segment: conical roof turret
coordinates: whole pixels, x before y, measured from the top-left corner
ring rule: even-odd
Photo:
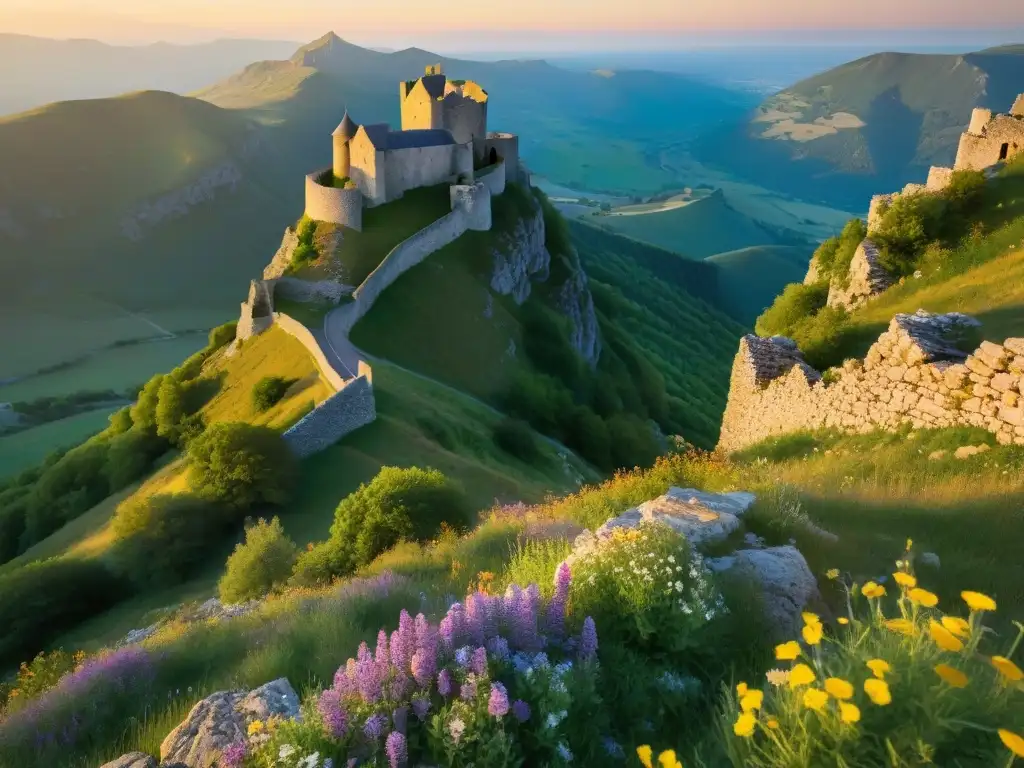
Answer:
[[[343,119],[331,136],[338,137],[340,136],[347,140],[354,137],[358,129],[358,125],[351,119],[347,110],[346,109]]]

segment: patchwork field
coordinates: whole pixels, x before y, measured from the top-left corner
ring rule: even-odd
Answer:
[[[109,415],[116,409],[99,409],[42,425],[6,436],[0,436],[0,481],[17,474],[40,463],[49,453],[61,448],[69,448],[79,444],[106,427]]]

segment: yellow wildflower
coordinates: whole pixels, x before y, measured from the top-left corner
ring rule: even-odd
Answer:
[[[816,676],[813,670],[805,664],[800,663],[794,666],[790,673],[788,682],[790,687],[794,689],[804,685],[808,685],[816,680]]]
[[[834,580],[838,579],[840,573],[838,569],[833,568],[826,571],[826,577],[830,580]]]
[[[1024,679],[1024,673],[1013,661],[1001,656],[992,656],[991,661],[992,665],[1008,680],[1012,682],[1017,682]]]
[[[933,639],[939,647],[946,651],[959,652],[964,648],[963,642],[941,624],[931,619],[929,626],[929,631]]]
[[[821,642],[823,634],[823,628],[821,624],[807,624],[802,631],[802,635],[805,642],[809,645],[816,645]]]
[[[884,706],[891,703],[891,693],[888,684],[882,679],[873,678],[865,681],[864,686],[865,691],[873,703],[879,706]]]
[[[892,631],[911,636],[915,634],[915,626],[913,622],[907,619],[900,618],[898,619],[891,619],[884,622],[884,626]]]
[[[828,699],[828,694],[820,689],[810,688],[804,692],[802,701],[805,707],[819,712],[823,710],[827,703]]]
[[[849,624],[849,619],[845,617],[839,617],[837,620],[840,625],[845,625]]]
[[[842,678],[830,677],[825,680],[824,687],[827,692],[836,699],[843,700],[852,698],[854,691],[852,684]]]
[[[665,750],[658,756],[658,763],[664,768],[681,768],[681,763],[677,760],[675,750]]]
[[[734,733],[738,736],[746,738],[752,735],[756,725],[756,717],[752,714],[747,712],[739,715],[733,727]]]
[[[1002,742],[1015,756],[1024,757],[1024,737],[1005,729],[999,729],[998,734]]]
[[[794,660],[800,655],[801,651],[800,645],[795,641],[790,641],[777,646],[775,650],[777,660]]]
[[[909,598],[913,601],[925,607],[934,607],[938,601],[938,597],[932,592],[919,588],[913,588],[908,593]]]
[[[916,587],[917,581],[913,575],[900,571],[893,574],[894,580],[902,587],[909,589]]]
[[[264,731],[264,723],[259,720],[254,720],[248,727],[248,734],[250,737],[260,733]]]
[[[803,612],[802,616],[804,623],[808,626],[817,625],[821,626],[821,621],[818,615],[811,612]]]
[[[913,542],[911,538],[906,539],[906,551],[909,552],[912,548]]]
[[[865,583],[861,590],[865,597],[871,599],[884,597],[886,593],[885,588],[872,581]]]
[[[749,689],[746,682],[740,682],[736,687],[737,697],[741,699],[746,695]]]
[[[962,591],[961,596],[971,611],[996,611],[996,604],[993,599],[982,593],[971,591]]]
[[[839,701],[840,717],[841,721],[845,723],[857,723],[861,718],[861,711],[856,705],[849,702]]]
[[[943,616],[941,622],[944,628],[954,635],[962,638],[967,637],[970,633],[970,626],[968,622],[962,618],[949,616]]]
[[[761,708],[763,701],[763,692],[759,690],[753,690],[744,695],[740,702],[740,705],[743,712],[750,712]]]
[[[775,730],[779,728],[779,723],[777,719],[773,718],[768,718],[766,722],[766,726],[771,730]]]
[[[645,768],[652,768],[652,748],[648,745],[637,746],[636,750],[638,757]]]
[[[933,670],[948,684],[954,687],[959,688],[966,687],[969,681],[966,675],[959,670],[946,664],[939,664]]]

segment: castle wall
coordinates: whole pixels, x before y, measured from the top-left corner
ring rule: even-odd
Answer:
[[[311,281],[288,277],[282,277],[274,280],[274,297],[308,303],[321,303],[338,304],[343,297],[351,295],[355,286],[346,285],[335,280],[329,280]]]
[[[390,150],[385,153],[385,171],[386,201],[396,200],[407,190],[449,182],[453,179],[454,157],[457,147],[453,145],[424,147]]]
[[[323,186],[316,180],[323,174],[332,169],[324,169],[305,177],[305,214],[311,219],[343,225],[358,231],[362,230],[362,216],[363,198],[362,193],[358,188],[344,189]]]
[[[461,213],[465,218],[465,227],[472,230],[481,231],[491,230],[492,220],[491,194],[487,185],[481,180],[472,185],[453,185],[450,189],[450,195],[452,211]]]
[[[346,386],[346,380],[331,366],[318,343],[308,328],[285,313],[274,313],[274,322],[283,330],[302,344],[313,358],[325,379],[336,392],[340,390]]]
[[[468,182],[473,182],[475,178],[474,165],[473,143],[467,143],[462,145],[457,146],[453,154],[453,174],[456,178]]]
[[[1010,111],[1010,114],[1019,117],[1024,117],[1024,93],[1022,93],[1016,99]]]
[[[235,337],[240,340],[244,340],[261,333],[273,324],[273,294],[271,284],[263,280],[251,280],[247,300],[240,305],[240,314]]]
[[[384,165],[383,161],[384,153],[378,152],[370,140],[366,137],[364,132],[360,131],[350,142],[350,179],[354,182],[365,197],[370,205],[376,205],[386,201],[386,188],[384,174],[377,172],[383,169]]]
[[[453,90],[447,94],[441,103],[442,111],[442,127],[446,128],[451,131],[457,144],[462,144],[486,137],[487,131],[487,101],[479,102]]]
[[[841,307],[852,310],[890,287],[895,281],[880,263],[878,248],[872,240],[866,238],[859,244],[851,261],[845,287],[834,281],[831,285],[827,298],[827,307]]]
[[[505,161],[499,161],[499,163],[483,173],[476,175],[476,181],[482,182],[488,189],[492,196],[499,196],[504,192],[506,184],[506,169],[509,167]]]
[[[939,192],[944,190],[949,186],[954,172],[952,168],[937,166],[932,166],[929,170],[926,185],[927,192]]]
[[[401,103],[402,130],[426,129],[443,128],[443,104],[430,96],[419,81]]]
[[[962,134],[956,158],[955,169],[982,170],[997,164],[1002,159],[1007,160],[1024,150],[1024,117],[1005,115],[996,115],[985,126],[980,136],[971,131]],[[1006,148],[1006,158],[1001,158],[1004,144]]]
[[[983,108],[973,108],[971,118],[967,132],[976,135],[981,135],[985,127],[992,118],[992,110]]]
[[[897,315],[869,351],[864,361],[846,361],[837,380],[827,384],[816,370],[807,365],[791,340],[778,337],[766,339],[750,335],[744,337],[734,362],[728,403],[723,420],[719,449],[730,451],[741,449],[765,439],[799,430],[829,427],[848,432],[864,432],[877,428],[894,430],[907,423],[915,428],[963,426],[976,426],[994,433],[1000,443],[1024,444],[1024,339],[1008,338],[1002,345],[985,342],[969,357],[948,345],[949,333],[978,322],[961,314],[936,315],[920,312],[914,315]]]
[[[283,439],[294,455],[301,459],[325,450],[358,428],[372,423],[376,419],[375,403],[372,386],[366,375],[351,380],[333,396],[323,402],[283,434]]]
[[[511,182],[518,182],[519,156],[519,141],[517,135],[505,133],[490,133],[484,141],[484,149],[485,157],[489,156],[491,148],[495,149],[499,157],[504,159],[506,168],[506,181]]]

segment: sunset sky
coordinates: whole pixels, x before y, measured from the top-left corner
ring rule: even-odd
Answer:
[[[449,41],[452,46],[501,44],[533,45],[595,42],[594,35],[605,45],[668,45],[682,37],[699,38],[726,32],[744,37],[771,30],[851,29],[868,36],[897,28],[975,28],[1024,29],[1024,0],[759,0],[516,0],[512,2],[431,0],[169,0],[1,0],[0,31],[52,37],[90,37],[112,42],[138,43],[155,41],[192,42],[220,37],[256,37],[306,41],[331,30],[356,43],[400,47],[416,41]]]

